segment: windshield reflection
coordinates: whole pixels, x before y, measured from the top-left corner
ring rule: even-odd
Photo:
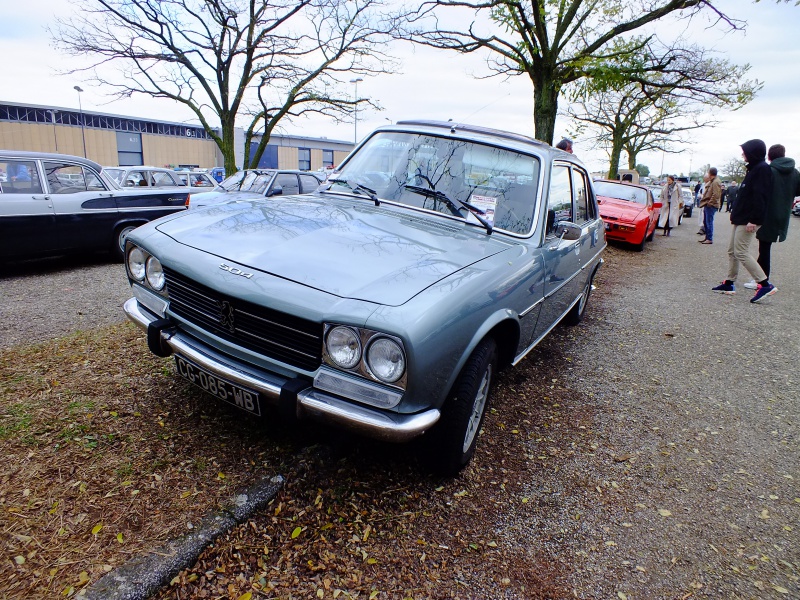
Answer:
[[[345,164],[331,187],[331,191],[349,191],[350,187],[342,182],[370,187],[381,200],[433,211],[452,216],[454,212],[451,200],[457,203],[466,202],[480,210],[479,214],[497,229],[520,234],[528,234],[532,229],[540,163],[536,157],[487,145],[435,136],[397,132],[379,132],[372,136]],[[475,224],[480,223],[474,215],[465,210],[462,219]],[[420,194],[419,188],[429,189],[438,193]]]

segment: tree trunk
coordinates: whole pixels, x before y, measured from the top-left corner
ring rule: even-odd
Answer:
[[[608,175],[608,179],[617,179],[618,175],[621,153],[623,149],[623,142],[621,134],[614,132],[612,139],[612,144],[610,152],[610,163]]]
[[[530,74],[534,87],[534,138],[552,145],[554,137],[555,124],[558,107],[558,97],[561,85],[556,84],[555,79],[544,74]]]
[[[234,119],[232,115],[225,115],[221,120],[221,141],[218,145],[223,157],[223,165],[225,169],[225,173],[226,177],[236,173],[238,169],[236,164],[235,155],[235,134]]]
[[[636,164],[637,155],[634,151],[628,150],[628,168],[631,170],[635,170]]]

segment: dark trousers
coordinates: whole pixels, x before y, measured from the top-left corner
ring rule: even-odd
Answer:
[[[716,208],[712,206],[707,205],[703,207],[704,214],[704,228],[706,239],[713,241],[714,225],[714,220],[717,210]]]
[[[771,246],[773,242],[761,240],[759,240],[759,253],[757,261],[768,278],[770,273],[770,262]]]

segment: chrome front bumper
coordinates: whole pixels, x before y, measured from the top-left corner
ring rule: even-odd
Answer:
[[[167,353],[178,353],[215,375],[244,387],[258,391],[266,401],[276,406],[286,402],[288,398],[296,403],[295,413],[298,418],[308,418],[333,423],[364,435],[386,441],[403,442],[418,436],[431,428],[440,418],[440,410],[430,409],[420,413],[408,415],[386,412],[350,402],[309,386],[296,393],[287,384],[296,381],[278,375],[257,369],[223,355],[174,328],[166,328],[158,333],[160,346]],[[125,302],[123,309],[128,319],[147,332],[151,324],[161,319],[142,308],[136,298],[131,298]]]

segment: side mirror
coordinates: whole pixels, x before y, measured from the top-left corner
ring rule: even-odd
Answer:
[[[581,227],[574,223],[565,221],[563,222],[559,222],[556,226],[555,233],[562,240],[572,241],[580,239],[581,235]]]
[[[278,185],[273,186],[273,187],[268,194],[268,196],[282,195],[282,186]]]
[[[654,210],[655,209],[658,209],[663,207],[663,203],[659,202],[655,202],[653,205]]]

